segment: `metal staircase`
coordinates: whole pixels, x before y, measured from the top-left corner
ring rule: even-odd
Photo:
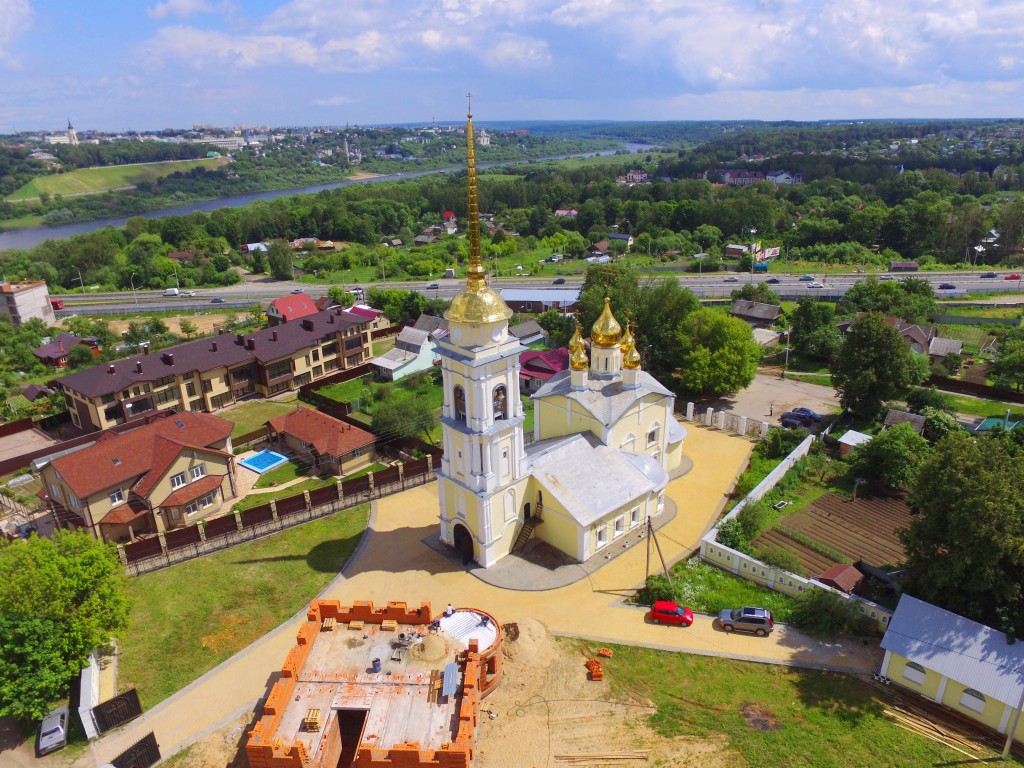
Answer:
[[[524,523],[510,552],[515,553],[524,547],[531,537],[535,529],[543,521],[539,516],[535,515]]]

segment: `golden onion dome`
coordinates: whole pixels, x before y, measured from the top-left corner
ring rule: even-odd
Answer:
[[[606,296],[604,300],[604,307],[601,314],[591,329],[591,337],[593,345],[600,348],[611,348],[619,344],[622,333],[622,328],[615,318],[610,307],[610,299]]]
[[[570,340],[568,346],[570,353],[570,366],[572,370],[577,371],[587,370],[589,366],[589,362],[586,353],[586,345],[582,338],[581,331],[581,327],[577,320],[575,331],[573,336]]]
[[[627,354],[630,347],[636,343],[632,331],[632,324],[627,320],[624,330],[619,342],[621,351],[623,355]]]
[[[471,282],[458,294],[453,298],[450,308],[444,313],[444,317],[451,323],[485,324],[507,320],[512,316],[513,312],[499,294],[481,281],[478,283]]]
[[[631,339],[628,350],[624,351],[623,364],[623,368],[628,369],[639,369],[641,364],[641,357],[635,346],[635,340]]]

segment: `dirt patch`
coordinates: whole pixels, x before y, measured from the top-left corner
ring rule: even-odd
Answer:
[[[180,328],[180,320],[187,319],[193,322],[197,329],[197,333],[201,335],[213,333],[215,327],[222,327],[228,314],[234,314],[236,318],[245,319],[246,312],[242,310],[237,310],[230,313],[194,314],[188,312],[178,316],[162,317],[161,319],[172,333],[183,335]],[[137,318],[131,319],[113,319],[109,321],[109,326],[112,332],[119,334],[127,330],[130,322],[144,322],[147,316],[141,315]]]
[[[780,727],[780,722],[771,711],[758,704],[748,703],[741,708],[741,713],[749,725],[755,730],[763,732],[777,731]]]
[[[232,651],[240,650],[248,644],[251,631],[252,623],[248,618],[237,615],[226,615],[221,617],[213,632],[201,637],[202,646],[213,652]],[[271,619],[268,613],[256,618],[256,624],[260,631],[269,631],[271,627]]]

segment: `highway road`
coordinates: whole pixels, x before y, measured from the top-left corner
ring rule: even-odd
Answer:
[[[82,314],[109,314],[130,312],[134,309],[143,312],[238,310],[301,290],[315,298],[325,295],[330,286],[260,278],[228,287],[194,289],[195,296],[165,297],[162,291],[139,291],[50,294],[64,301],[66,308],[57,315]],[[787,301],[809,296],[831,301],[840,299],[852,285],[866,276],[858,273],[818,275],[809,281],[804,275],[732,273],[716,273],[709,276],[671,273],[665,273],[664,277],[677,276],[680,284],[690,288],[698,297],[706,299],[727,298],[745,283],[770,283],[769,287]],[[917,272],[911,276],[929,281],[939,298],[955,298],[978,293],[1009,294],[1022,292],[1021,279],[1005,279],[1013,273],[1000,271],[993,277],[982,277],[985,272]],[[434,281],[383,282],[363,285],[419,291],[430,298],[451,299],[464,285],[464,279],[455,278]],[[580,289],[582,278],[566,276],[564,284],[554,284],[552,278],[516,277],[491,279],[491,284],[499,288],[540,289]],[[953,285],[953,289],[942,289],[943,284]],[[898,279],[903,275],[895,274],[891,278]]]

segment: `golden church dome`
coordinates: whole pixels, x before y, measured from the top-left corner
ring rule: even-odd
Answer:
[[[604,307],[601,314],[591,329],[591,337],[593,345],[600,348],[611,348],[619,344],[622,333],[622,328],[615,318],[610,308],[610,299],[606,296],[604,300]]]
[[[632,325],[627,318],[627,322],[619,342],[621,351],[623,355],[626,355],[630,347],[636,343],[632,331]]]
[[[635,346],[635,340],[631,340],[628,350],[623,354],[623,369],[639,369],[641,365],[641,357]]]
[[[581,327],[577,320],[575,331],[573,336],[568,343],[568,348],[570,352],[570,366],[572,370],[577,371],[587,370],[589,366],[589,362],[586,353],[586,345],[582,338],[581,331]]]

